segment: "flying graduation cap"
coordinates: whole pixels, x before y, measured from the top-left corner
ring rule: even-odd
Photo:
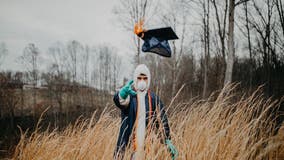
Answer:
[[[142,51],[145,52],[150,52],[155,53],[162,56],[167,57],[171,57],[171,50],[168,40],[174,40],[179,38],[177,36],[171,27],[160,28],[156,29],[146,30],[143,29],[143,21],[141,21],[136,24],[135,25],[134,30],[135,34],[139,36],[140,38],[144,40],[144,43],[142,47]]]

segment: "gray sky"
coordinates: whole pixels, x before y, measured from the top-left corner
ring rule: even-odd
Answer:
[[[97,0],[85,0],[83,1],[73,0],[0,0],[0,42],[5,42],[9,51],[9,54],[6,58],[4,63],[0,68],[7,70],[20,70],[22,67],[14,60],[21,55],[24,48],[28,43],[34,43],[40,50],[43,54],[44,57],[48,58],[47,52],[47,48],[57,41],[65,43],[71,40],[77,40],[83,44],[94,45],[107,43],[119,49],[119,54],[129,54],[130,33],[125,33],[125,31],[117,25],[118,22],[112,12],[112,8],[119,2],[115,0],[105,0],[101,1]]]
[[[112,12],[113,8],[120,2],[117,0],[84,0],[80,1],[76,0],[0,0],[0,42],[5,42],[9,51],[4,63],[0,68],[7,70],[21,70],[23,67],[18,64],[15,60],[21,55],[25,46],[29,43],[34,43],[40,50],[44,58],[48,59],[50,56],[46,54],[48,48],[54,43],[58,41],[65,43],[71,40],[77,40],[83,44],[87,44],[91,46],[101,44],[110,44],[118,49],[118,54],[127,56],[134,55],[133,50],[129,49],[134,45],[131,37],[133,33],[123,31],[125,30],[118,25],[118,19]],[[186,37],[189,41],[198,39],[199,27],[195,24],[200,21],[200,17],[196,19],[196,11],[193,11],[185,14],[189,15],[189,20],[187,28],[188,32]],[[235,36],[235,42],[237,46],[242,44],[237,40],[239,35],[236,27]],[[129,57],[128,59],[122,59],[124,65],[128,66]],[[160,28],[162,23],[157,23]],[[195,51],[199,54],[199,48]],[[175,32],[179,35],[179,30]],[[44,64],[41,68],[45,68]],[[236,53],[240,52],[237,49]],[[153,11],[160,11],[161,9]]]

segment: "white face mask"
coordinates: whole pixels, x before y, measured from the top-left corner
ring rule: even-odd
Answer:
[[[137,84],[137,89],[140,91],[144,91],[146,89],[147,85],[145,81],[143,79],[141,82],[140,80]]]

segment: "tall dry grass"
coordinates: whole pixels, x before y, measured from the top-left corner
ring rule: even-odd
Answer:
[[[239,160],[254,159],[277,159],[283,154],[284,142],[284,134],[273,135],[275,114],[271,114],[279,107],[279,101],[273,101],[270,99],[265,99],[259,90],[255,91],[252,95],[239,98],[234,92],[234,86],[230,88],[227,88],[218,95],[217,99],[212,97],[207,100],[185,103],[180,103],[172,107],[173,112],[169,116],[172,140],[179,152],[179,159],[195,160],[204,159],[226,159],[230,160],[235,159]],[[31,135],[27,137],[23,132],[15,152],[13,159],[85,159],[113,159],[113,152],[116,144],[120,123],[120,119],[112,116],[114,109],[106,109],[95,123],[94,118],[86,120],[80,120],[74,125],[67,128],[62,132],[58,132],[57,130],[41,132],[37,130]],[[151,150],[147,155],[147,159],[171,159],[164,144],[161,144],[156,134],[152,133],[149,137],[154,141],[151,142]],[[125,159],[129,159],[132,151],[130,145],[125,154]]]

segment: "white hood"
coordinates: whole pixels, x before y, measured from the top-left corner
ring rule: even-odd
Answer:
[[[136,90],[137,88],[137,77],[141,74],[145,74],[148,78],[148,82],[146,91],[149,89],[150,85],[151,77],[150,72],[148,68],[145,64],[139,64],[136,68],[134,72],[133,78],[134,82],[134,86]]]

